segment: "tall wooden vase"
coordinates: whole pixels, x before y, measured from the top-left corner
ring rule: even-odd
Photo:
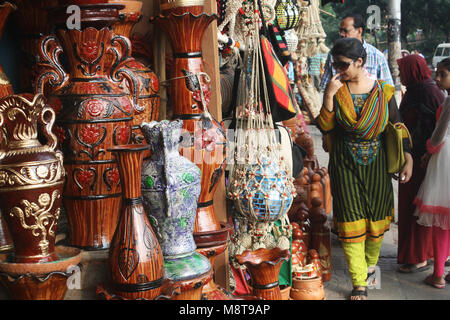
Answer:
[[[114,34],[110,27],[119,20],[119,11],[124,6],[112,4],[81,5],[81,30],[67,29],[66,22],[67,17],[65,5],[53,10],[50,19],[56,30],[56,36],[51,35],[42,39],[39,47],[41,65],[43,69],[36,83],[37,91],[44,92],[44,87],[49,86],[48,97],[50,103],[57,113],[56,130],[60,146],[64,154],[64,165],[68,175],[64,190],[63,199],[69,222],[71,245],[94,250],[109,248],[118,221],[122,198],[122,187],[116,161],[113,156],[107,149],[119,145],[129,144],[131,140],[132,123],[134,110],[134,102],[127,87],[122,85],[125,78],[134,95],[137,91],[137,82],[132,72],[124,66],[130,49],[129,39]],[[66,59],[67,72],[57,58],[63,53]],[[112,64],[105,63],[110,56],[115,57]]]
[[[161,6],[164,15],[160,15],[150,20],[160,29],[166,33],[172,46],[173,60],[169,77],[170,84],[168,91],[174,118],[183,120],[183,127],[184,131],[181,146],[180,153],[193,162],[201,169],[201,193],[199,199],[194,234],[221,230],[223,228],[217,219],[214,209],[213,200],[214,195],[225,168],[226,138],[221,126],[208,111],[210,96],[210,91],[208,83],[210,79],[204,69],[202,54],[202,38],[206,29],[218,16],[203,13],[203,1],[162,1]],[[196,3],[191,7],[186,4]],[[182,6],[175,6],[178,2]]]
[[[159,296],[162,292],[164,276],[164,262],[162,250],[143,207],[143,199],[141,191],[141,173],[144,151],[149,149],[150,145],[128,145],[115,147],[108,150],[114,153],[118,162],[120,175],[123,188],[123,200],[120,219],[115,232],[109,252],[109,262],[112,284],[112,290],[118,295],[128,299],[135,299],[140,298],[153,299]]]

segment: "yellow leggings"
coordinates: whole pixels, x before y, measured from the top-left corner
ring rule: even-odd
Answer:
[[[347,261],[349,272],[351,276],[353,287],[363,286],[367,286],[367,277],[368,267],[376,266],[379,256],[382,243],[382,239],[378,239],[376,242],[368,239],[364,240],[366,241],[355,243],[341,242],[345,255]]]

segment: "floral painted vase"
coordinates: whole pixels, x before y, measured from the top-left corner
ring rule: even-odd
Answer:
[[[116,159],[107,149],[119,145],[129,144],[131,140],[135,99],[130,98],[130,90],[122,85],[124,80],[128,81],[130,89],[137,97],[137,82],[133,73],[121,64],[126,61],[131,44],[127,38],[115,35],[110,26],[119,20],[119,11],[124,5],[106,4],[81,6],[81,29],[68,29],[66,25],[67,14],[64,7],[57,7],[49,16],[49,21],[54,25],[56,34],[43,37],[40,43],[40,63],[42,71],[36,81],[36,87],[39,92],[45,92],[50,103],[57,115],[54,131],[58,138],[60,147],[64,154],[64,165],[68,174],[64,190],[63,199],[69,222],[71,245],[93,250],[108,249],[117,225],[122,198],[122,189]],[[63,53],[66,63],[62,63],[59,58]],[[111,64],[107,63],[110,56],[115,57]]]
[[[211,266],[207,258],[196,252],[196,246],[193,235],[198,200],[201,189],[200,179],[201,175],[200,169],[193,163],[179,153],[178,147],[180,139],[183,121],[179,120],[173,121],[164,120],[160,122],[141,123],[141,129],[148,144],[150,144],[151,156],[148,160],[144,161],[141,178],[142,192],[144,200],[144,207],[154,228],[164,256],[166,277],[175,281],[194,278],[211,270]]]

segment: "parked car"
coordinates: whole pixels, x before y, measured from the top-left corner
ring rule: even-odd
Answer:
[[[434,70],[435,71],[439,62],[448,57],[450,57],[450,43],[441,43],[443,44],[439,44],[436,49],[434,55],[432,59],[432,66]]]

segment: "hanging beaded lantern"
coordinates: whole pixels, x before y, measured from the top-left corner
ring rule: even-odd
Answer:
[[[275,9],[276,13],[275,17],[275,21],[281,30],[287,30],[295,28],[298,26],[300,19],[300,11],[295,1],[291,0],[278,0]]]

